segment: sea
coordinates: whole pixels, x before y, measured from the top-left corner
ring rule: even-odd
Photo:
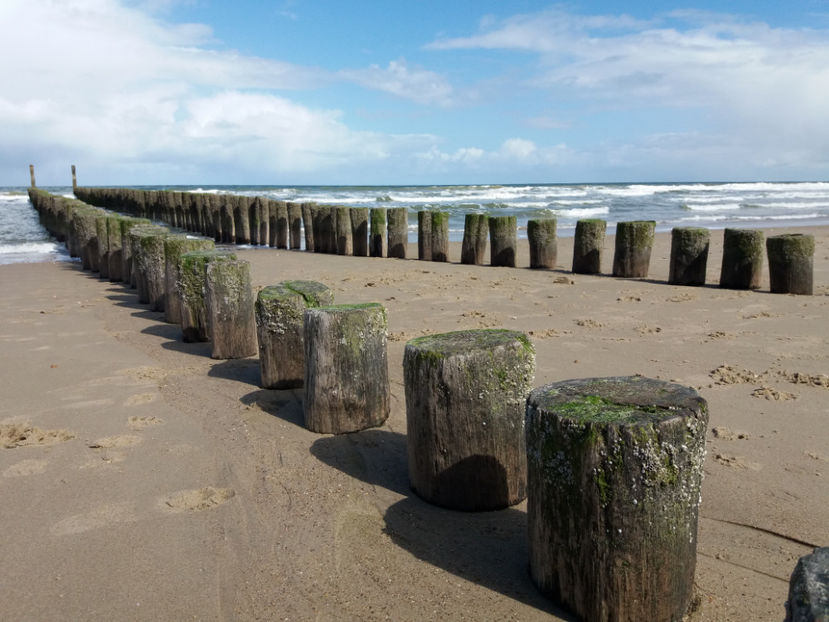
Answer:
[[[362,207],[405,207],[409,209],[410,240],[415,241],[418,210],[440,210],[449,211],[450,241],[460,241],[463,236],[464,215],[471,212],[495,215],[513,215],[517,217],[519,238],[526,237],[527,220],[537,218],[556,217],[559,237],[573,236],[577,220],[600,217],[608,222],[608,233],[614,233],[616,222],[632,220],[654,220],[658,231],[668,231],[677,226],[697,226],[711,229],[781,227],[805,227],[829,224],[829,182],[736,182],[732,183],[640,183],[393,186],[130,186],[148,190],[166,189],[197,192],[259,195],[279,200]],[[68,253],[42,227],[23,187],[0,187],[0,264],[20,262],[69,261]],[[72,197],[72,188],[67,187],[42,187],[52,193]]]

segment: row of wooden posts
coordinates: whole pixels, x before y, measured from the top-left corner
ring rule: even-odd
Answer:
[[[362,208],[287,202],[252,196],[113,188],[75,187],[75,195],[86,203],[139,217],[162,222],[213,238],[216,242],[270,246],[285,249],[301,249],[318,252],[361,256],[407,258],[409,215],[407,208]],[[768,260],[771,293],[813,294],[814,236],[799,233],[775,235],[765,240],[762,230],[725,228],[719,286],[732,289],[759,289],[765,254]],[[461,264],[482,265],[489,241],[490,265],[516,267],[517,225],[516,216],[488,216],[469,212],[465,217]],[[703,228],[679,227],[673,229],[668,283],[676,285],[700,286],[705,284],[711,231]],[[648,276],[655,228],[655,221],[624,221],[617,224],[611,275],[623,278],[643,278]],[[601,274],[607,222],[598,218],[577,221],[571,271],[580,274]],[[449,235],[449,214],[444,211],[419,211],[418,217],[418,260],[448,261]],[[554,217],[528,220],[529,268],[554,269],[557,262],[557,222]]]
[[[540,590],[584,619],[678,620],[685,614],[691,600],[695,567],[698,509],[708,414],[707,404],[693,389],[642,377],[593,378],[560,382],[533,389],[536,352],[526,335],[515,330],[479,329],[419,337],[406,343],[403,364],[406,406],[409,478],[414,491],[426,501],[448,508],[469,511],[498,510],[527,499],[530,574]],[[214,240],[175,233],[164,227],[33,189],[29,195],[47,227],[82,259],[84,267],[114,281],[135,282],[140,301],[165,314],[166,321],[181,323],[184,341],[210,340],[214,358],[238,358],[258,354],[263,388],[302,387],[305,426],[314,432],[339,434],[381,425],[389,415],[390,399],[386,345],[387,311],[378,303],[335,305],[330,288],[312,281],[286,281],[260,290],[254,300],[248,262],[238,260],[233,252],[214,249]],[[56,213],[64,214],[63,227],[53,228]]]

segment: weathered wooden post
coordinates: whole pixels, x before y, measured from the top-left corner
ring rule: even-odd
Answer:
[[[96,219],[103,212],[98,208],[85,205],[74,210],[73,215],[74,230],[77,237],[77,246],[83,269],[97,272],[99,258]]]
[[[555,269],[557,258],[557,220],[554,218],[528,219],[527,228],[530,257],[530,269]]]
[[[669,284],[676,285],[700,286],[705,284],[707,264],[710,242],[710,233],[708,229],[692,227],[674,227],[672,231],[672,238],[669,273]]]
[[[431,218],[430,230],[431,238],[430,245],[431,261],[436,262],[448,262],[449,246],[449,213],[444,211],[433,211],[429,213]]]
[[[488,219],[485,214],[473,213],[467,213],[465,216],[464,229],[464,235],[462,244],[461,259],[461,264],[475,265],[479,265],[483,264],[485,255],[488,235]]]
[[[36,188],[35,174],[34,169],[34,165],[30,163],[29,167],[30,175],[30,187],[32,188]]]
[[[568,380],[536,388],[526,400],[526,433],[528,464],[528,497],[527,508],[531,577],[540,590],[585,620],[625,620],[676,621],[683,619],[691,599],[696,561],[697,525],[708,415],[707,403],[691,388],[638,376]]]
[[[431,233],[431,211],[422,210],[418,212],[418,260],[431,261],[432,257],[431,244],[432,244]]]
[[[493,266],[515,267],[516,263],[517,235],[517,218],[514,216],[496,216],[489,218],[490,252],[490,264]]]
[[[243,245],[251,244],[250,211],[250,205],[253,198],[246,196],[234,195],[228,198],[232,199],[235,231],[235,243]]]
[[[604,246],[606,227],[606,221],[598,219],[586,219],[577,221],[575,232],[572,272],[583,274],[598,274],[601,270],[602,255]]]
[[[208,336],[212,346],[211,356],[215,359],[231,359],[248,357],[257,353],[257,345],[253,295],[250,277],[250,265],[247,261],[234,259],[219,261],[208,261],[206,265],[205,278],[205,295],[207,318]]]
[[[287,210],[290,235],[290,249],[301,249],[302,231],[302,209],[300,204],[289,202],[287,205]]]
[[[386,228],[386,208],[372,208],[370,216],[370,235],[369,248],[371,257],[385,257]]]
[[[655,227],[655,221],[626,221],[617,223],[615,242],[615,248],[612,273],[614,277],[629,278],[642,278],[647,277],[653,243]]]
[[[222,236],[221,243],[235,243],[236,239],[236,224],[234,204],[234,199],[233,195],[221,195],[220,199],[221,203],[220,208],[220,212]]]
[[[369,233],[369,212],[368,208],[362,207],[352,207],[350,213],[352,232],[352,247],[354,256],[366,257],[369,253],[368,241]]]
[[[479,511],[500,509],[519,502],[526,497],[526,455],[523,436],[524,404],[534,378],[535,356],[532,345],[523,333],[508,330],[478,329],[431,335],[410,340],[405,346],[404,367],[409,475],[412,488],[420,496],[431,503],[458,510]]]
[[[824,622],[829,620],[829,547],[818,547],[810,554],[800,557],[790,578],[788,599],[786,603],[786,617],[784,622]]]
[[[388,257],[406,259],[408,243],[408,209],[404,207],[392,208],[388,210]]]
[[[813,295],[813,260],[815,245],[813,236],[796,233],[770,236],[766,241],[769,266],[770,286],[771,293],[786,293],[806,295]]]
[[[257,197],[257,202],[255,205],[258,215],[259,225],[259,234],[258,239],[260,245],[265,246],[269,245],[274,246],[271,244],[270,221],[270,200],[263,197]],[[277,217],[277,225],[282,227],[280,239],[284,244],[279,248],[287,248],[287,210],[283,202],[282,207],[281,220]]]
[[[314,204],[310,203],[302,203],[301,206],[305,244],[305,250],[309,252],[315,252],[315,246],[313,222],[313,210]]]
[[[336,251],[338,255],[353,255],[353,242],[351,220],[351,208],[344,206],[339,206],[335,208],[332,208],[335,221],[336,239]]]
[[[77,186],[76,167],[73,163],[71,166],[72,187],[74,193],[77,189]]]
[[[210,250],[188,252],[181,255],[178,268],[179,276],[177,283],[177,288],[181,301],[181,321],[183,342],[201,342],[208,341],[208,321],[205,296],[206,265],[212,261],[227,261],[236,259],[236,255],[228,251],[214,249]]]
[[[109,239],[107,229],[107,220],[109,212],[103,211],[96,217],[96,232],[98,252],[98,272],[101,279],[109,280]]]
[[[121,271],[122,279],[125,283],[132,288],[136,288],[137,286],[133,267],[134,263],[133,258],[133,246],[130,239],[129,233],[132,228],[139,225],[149,225],[150,221],[143,218],[124,217],[120,219],[119,223],[121,239],[121,245],[122,267]]]
[[[121,226],[121,221],[128,217],[118,215],[108,214],[106,221],[106,229],[108,253],[108,263],[107,272],[111,282],[118,282],[123,280],[123,256]]]
[[[136,234],[137,246],[134,250],[134,266],[138,273],[138,288],[139,302],[149,304],[150,311],[165,311],[165,267],[164,240],[170,234],[169,230],[161,227],[150,228],[136,227],[131,230],[131,236]],[[142,292],[142,283],[146,289]]]
[[[304,310],[308,308],[331,305],[334,301],[333,292],[325,285],[312,281],[285,281],[277,285],[264,288],[258,294],[255,306],[261,378],[261,387],[269,389],[280,389],[303,387],[305,368],[304,337]]]
[[[178,285],[180,278],[181,256],[186,253],[196,251],[213,249],[215,245],[213,239],[192,237],[185,235],[168,235],[164,241],[165,269],[165,322],[181,324],[182,320],[182,299]]]
[[[390,405],[386,337],[387,331],[386,312],[382,305],[374,303],[351,305],[339,305],[306,309],[304,315],[305,374],[304,379],[304,414],[306,427],[315,432],[337,434],[351,432],[380,425],[388,418]]]
[[[289,212],[287,203],[283,201],[270,201],[271,230],[270,231],[271,240],[270,245],[280,249],[289,249],[289,238],[291,234],[291,227],[289,221]],[[299,234],[299,229],[297,229],[296,235],[298,240]]]
[[[337,248],[336,231],[336,214],[333,207],[328,205],[317,205],[314,211],[314,231],[315,251],[328,254],[335,253]]]
[[[763,260],[764,233],[759,230],[752,230],[730,229],[726,228],[724,232],[722,265],[721,266],[720,287],[734,289],[759,289]]]

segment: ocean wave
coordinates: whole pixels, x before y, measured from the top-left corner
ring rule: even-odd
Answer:
[[[699,204],[689,205],[683,204],[682,208],[689,211],[710,212],[737,210],[741,209],[741,203],[709,203],[707,204]]]
[[[0,245],[0,255],[29,253],[34,254],[41,254],[58,252],[58,247],[56,243],[50,242],[27,242],[15,244]]]
[[[600,207],[590,208],[577,208],[554,210],[554,211],[559,217],[568,218],[582,218],[603,215],[609,214],[609,207],[605,206]]]

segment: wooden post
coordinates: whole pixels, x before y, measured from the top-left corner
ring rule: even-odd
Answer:
[[[449,216],[448,212],[440,211],[430,211],[431,221],[430,229],[431,235],[431,240],[430,244],[431,254],[431,260],[434,262],[448,262],[449,242]]]
[[[121,226],[121,221],[128,217],[110,214],[106,219],[106,229],[108,253],[108,263],[107,272],[111,282],[119,282],[123,280],[123,256]]]
[[[242,245],[251,244],[250,213],[250,205],[252,201],[251,197],[235,195],[231,197],[233,208],[233,214],[235,230],[235,243]]]
[[[221,203],[220,207],[222,238],[222,243],[234,244],[236,240],[236,224],[234,202],[234,197],[231,195],[221,195],[220,199]]]
[[[208,334],[212,347],[211,357],[215,359],[231,359],[248,357],[257,353],[257,345],[253,294],[251,286],[249,261],[235,259],[219,261],[208,261],[206,265],[205,280],[205,294]]]
[[[386,228],[386,208],[372,208],[370,216],[370,235],[369,248],[371,257],[385,257]]]
[[[109,212],[103,211],[96,217],[96,231],[98,254],[98,272],[101,279],[109,280],[109,242],[107,220]]]
[[[351,212],[349,207],[339,206],[332,209],[332,216],[335,221],[336,243],[336,253],[339,255],[353,255],[353,245],[351,219]]]
[[[309,203],[302,203],[301,206],[304,234],[305,242],[305,250],[309,252],[315,252],[314,227],[313,208],[315,204]]]
[[[829,547],[817,547],[812,553],[800,557],[790,578],[788,599],[786,603],[786,613],[785,622],[824,622],[829,620]]]
[[[531,577],[540,590],[584,620],[620,620],[677,621],[683,618],[691,599],[696,561],[697,525],[708,415],[707,403],[691,388],[636,376],[570,380],[546,385],[529,393],[526,410],[526,431],[528,466],[528,521]]]
[[[655,221],[629,221],[617,223],[615,242],[615,249],[612,274],[616,277],[629,278],[642,278],[647,277],[655,229]]]
[[[156,227],[154,228],[133,228],[131,235],[138,231],[137,239],[138,245],[134,250],[134,266],[138,273],[138,287],[139,301],[150,305],[150,311],[165,311],[165,267],[164,240],[170,233],[168,229]],[[142,292],[142,285],[146,288]]]
[[[96,220],[103,210],[90,206],[84,206],[74,210],[73,217],[74,229],[77,235],[78,242],[77,246],[82,263],[82,269],[97,272],[99,259],[98,250],[98,242],[96,226]]]
[[[215,249],[211,250],[186,252],[181,255],[178,268],[179,276],[177,287],[181,302],[181,319],[183,342],[201,342],[208,341],[208,320],[206,308],[205,293],[206,265],[212,261],[227,261],[236,259],[236,255],[232,252]]]
[[[72,185],[73,191],[74,193],[77,189],[77,186],[76,167],[73,163],[71,166]]]
[[[350,213],[352,232],[352,241],[353,255],[363,257],[368,256],[369,210],[364,207],[352,207]]]
[[[534,348],[523,333],[508,330],[478,329],[426,336],[411,340],[406,344],[403,363],[405,388],[409,474],[413,491],[431,503],[458,510],[479,511],[500,509],[519,502],[526,497],[526,454],[523,439],[525,400],[533,382],[535,366]]]
[[[485,255],[488,235],[488,219],[485,214],[473,213],[467,213],[465,216],[464,229],[464,235],[462,244],[461,259],[461,264],[475,265],[479,265],[483,264]]]
[[[762,231],[756,230],[724,229],[723,252],[720,281],[720,287],[734,289],[759,289],[763,260],[764,235]]]
[[[514,216],[497,216],[489,218],[490,246],[490,264],[494,266],[515,267],[516,263],[517,233],[517,218]]]
[[[258,197],[255,206],[258,214],[259,224],[259,244],[263,246],[271,245],[270,221],[270,206],[271,202],[268,198]],[[277,237],[283,244],[278,248],[287,248],[287,209],[282,201],[282,210],[281,215],[277,207],[278,214],[282,216],[281,220],[277,217],[277,227],[281,227],[281,231],[277,230]]]
[[[602,255],[604,246],[606,227],[606,221],[598,219],[587,219],[577,221],[574,240],[574,246],[572,272],[583,274],[599,274],[601,270]]]
[[[272,222],[270,235],[272,239],[271,246],[281,249],[289,249],[289,238],[292,233],[289,221],[289,214],[288,205],[283,201],[270,201],[272,218]],[[299,229],[296,230],[297,241],[299,238]]]
[[[290,249],[301,249],[302,231],[302,209],[300,205],[296,203],[291,202],[287,203],[287,208],[290,236]]]
[[[334,301],[333,292],[323,284],[312,281],[286,281],[274,286],[266,287],[259,292],[255,306],[261,378],[261,387],[269,389],[282,389],[302,387],[304,382],[305,365],[304,342],[304,310],[308,308],[331,305]]]
[[[258,207],[260,197],[243,197],[244,203],[247,203],[247,208],[249,217],[250,239],[250,243],[253,245],[260,245],[261,243],[259,236],[260,232],[260,211]]]
[[[181,277],[180,273],[181,257],[184,253],[202,250],[211,250],[215,247],[213,239],[192,237],[184,235],[168,235],[164,241],[165,269],[165,322],[181,324],[182,320],[182,298],[178,286],[178,282]]]
[[[35,174],[34,169],[34,165],[30,163],[29,167],[30,175],[30,187],[32,188],[36,188]]]
[[[404,207],[392,208],[388,210],[388,257],[406,259],[408,243],[408,209]]]
[[[304,414],[306,427],[315,432],[336,434],[356,431],[380,425],[388,418],[390,405],[386,339],[387,329],[386,312],[382,305],[375,303],[353,305],[341,305],[305,309],[304,317],[305,374],[304,379]]]
[[[710,242],[710,234],[708,229],[691,227],[674,227],[672,231],[672,239],[669,274],[669,284],[676,285],[700,286],[705,284],[707,264]]]
[[[771,293],[786,293],[806,295],[813,295],[813,258],[815,247],[814,236],[795,233],[770,236],[766,241],[769,266],[770,288]]]
[[[136,281],[133,266],[132,246],[129,235],[130,230],[134,227],[140,225],[146,225],[151,224],[149,220],[142,218],[125,217],[120,219],[119,224],[120,228],[121,242],[122,267],[121,271],[122,279],[126,285],[136,288]]]
[[[557,258],[557,220],[553,218],[528,220],[527,227],[530,255],[530,268],[537,269],[555,269]]]
[[[431,231],[432,221],[431,211],[427,211],[423,210],[418,212],[418,259],[424,261],[432,261],[432,235]]]

